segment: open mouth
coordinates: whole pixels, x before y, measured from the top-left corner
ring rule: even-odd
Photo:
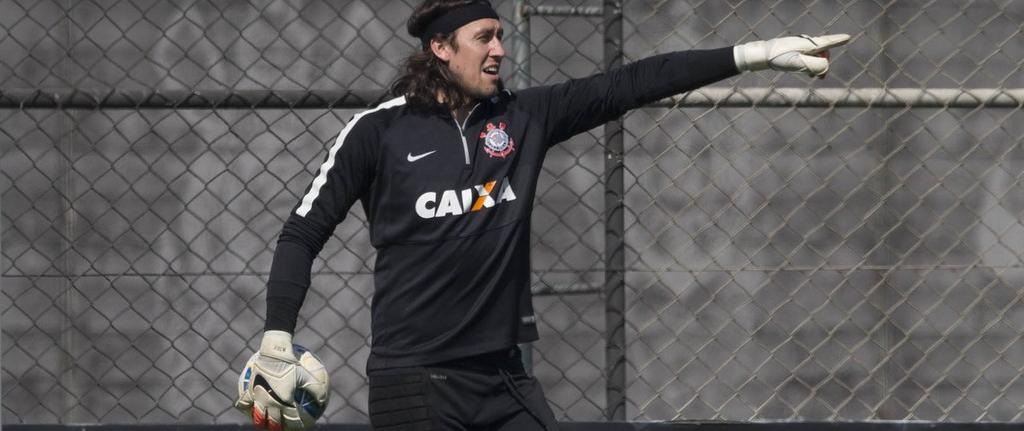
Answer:
[[[499,66],[497,65],[492,65],[483,68],[483,73],[494,76],[497,76],[499,72]]]

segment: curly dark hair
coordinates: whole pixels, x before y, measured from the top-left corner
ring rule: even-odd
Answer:
[[[391,94],[395,96],[405,96],[410,107],[419,108],[443,107],[453,111],[471,102],[471,97],[465,94],[450,71],[446,63],[433,54],[428,44],[423,44],[420,49],[407,57],[404,63],[404,74],[397,78],[391,87]],[[427,25],[436,18],[448,10],[465,5],[476,3],[490,3],[483,0],[427,0],[420,4],[412,13],[407,23],[407,29],[410,35],[418,39],[422,39]],[[440,38],[454,49],[458,50],[454,33],[429,35],[431,40]],[[437,101],[437,94],[444,94],[445,103],[440,107]]]

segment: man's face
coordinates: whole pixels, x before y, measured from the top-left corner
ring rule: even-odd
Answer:
[[[433,42],[431,47],[436,55],[445,61],[465,94],[473,98],[486,98],[494,95],[502,88],[499,73],[500,64],[505,54],[501,40],[503,33],[500,21],[493,19],[481,19],[466,24],[455,31],[455,42],[456,48],[446,43]]]

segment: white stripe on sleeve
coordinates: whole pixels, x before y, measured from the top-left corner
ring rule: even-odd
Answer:
[[[318,197],[320,190],[326,182],[329,170],[333,167],[337,153],[344,143],[347,136],[354,126],[363,116],[380,110],[402,105],[406,102],[404,96],[387,101],[373,109],[365,111],[355,115],[349,123],[343,128],[336,141],[329,151],[329,155],[324,163],[320,167],[318,175],[314,180],[308,193],[303,197],[301,205],[296,210],[296,214],[300,216],[305,217],[311,209],[314,201]]]

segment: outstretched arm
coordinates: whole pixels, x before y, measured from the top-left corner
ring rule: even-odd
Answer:
[[[610,71],[554,85],[530,88],[518,92],[517,97],[531,113],[538,114],[548,134],[550,144],[555,144],[620,116],[629,110],[660,99],[706,85],[739,73],[734,61],[731,47],[711,50],[697,50],[683,51],[649,57]]]
[[[692,50],[652,56],[611,71],[554,85],[531,88],[518,93],[519,100],[530,112],[539,114],[549,137],[549,142],[554,144],[620,116],[627,111],[666,97],[692,90],[735,75],[741,71],[771,69],[786,71],[800,71],[822,78],[828,70],[827,49],[847,43],[849,35],[831,35],[813,38],[802,36],[753,42],[737,46],[708,50]]]

